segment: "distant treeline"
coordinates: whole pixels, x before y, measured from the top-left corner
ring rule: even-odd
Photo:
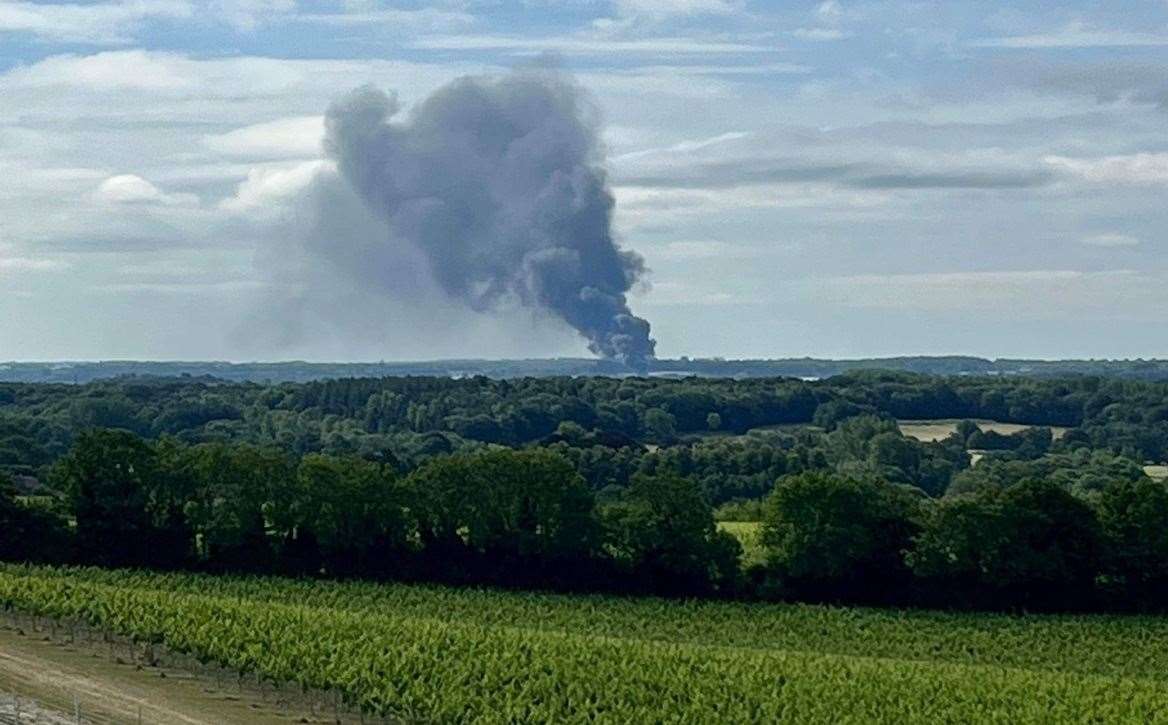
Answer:
[[[295,454],[351,455],[387,463],[404,474],[434,457],[498,446],[549,448],[566,457],[601,497],[619,494],[634,474],[671,470],[697,480],[711,504],[765,495],[779,475],[826,469],[875,475],[940,496],[969,466],[968,448],[993,449],[996,456],[1024,461],[1049,456],[1121,457],[1131,466],[1168,461],[1168,384],[1084,377],[1060,379],[936,377],[886,372],[862,372],[820,381],[786,379],[528,378],[518,380],[425,378],[352,379],[271,385],[176,379],[124,379],[80,385],[0,384],[0,468],[30,491],[46,479],[48,468],[68,451],[81,431],[101,428],[126,430],[148,439],[171,437],[182,443],[245,443]],[[1014,437],[967,429],[956,439],[923,444],[901,435],[892,419],[981,418],[1037,427]],[[1055,442],[1045,426],[1067,427],[1070,431]],[[1094,469],[1074,464],[1084,476]]]
[[[1058,609],[1163,609],[1168,596],[1168,487],[1138,473],[1107,476],[1096,485],[1077,489],[1069,481],[1023,469],[933,499],[911,485],[892,483],[873,474],[820,470],[780,476],[759,508],[763,562],[742,571],[740,543],[716,527],[713,509],[694,479],[670,470],[635,474],[619,495],[600,502],[569,460],[548,449],[500,449],[433,458],[403,476],[392,464],[350,455],[294,454],[245,444],[150,442],[126,431],[94,430],[82,434],[48,474],[61,499],[20,503],[0,480],[0,559],[97,565],[545,587],[569,590],[754,597],[886,604]]]
[[[558,358],[514,360],[441,360],[421,362],[335,363],[282,362],[266,363],[110,361],[87,362],[0,363],[0,382],[79,384],[127,376],[148,377],[193,377],[237,382],[282,383],[344,378],[406,376],[464,377],[483,376],[497,379],[567,376],[624,376],[632,372],[616,362],[587,358]],[[841,360],[805,358],[726,360],[715,358],[654,359],[649,362],[648,373],[655,376],[748,377],[790,377],[819,379],[865,370],[878,370],[937,375],[1056,377],[1074,375],[1113,377],[1135,380],[1168,380],[1168,360],[1063,360],[989,359],[967,356],[919,356]]]

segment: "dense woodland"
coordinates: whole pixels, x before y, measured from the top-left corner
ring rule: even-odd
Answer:
[[[1160,608],[1168,591],[1168,487],[1146,476],[1143,465],[1168,459],[1168,384],[1096,378],[936,377],[884,372],[861,372],[815,382],[790,379],[530,378],[516,380],[425,378],[352,379],[273,385],[194,379],[129,378],[83,385],[0,384],[0,556],[10,559],[382,579],[437,580],[576,589],[995,607]],[[760,520],[765,562],[742,570],[738,540],[717,530],[714,519]],[[895,419],[968,419],[946,440],[926,444],[901,435]],[[972,418],[1031,425],[1013,436],[981,429]],[[971,468],[970,448],[987,457]],[[1051,425],[1071,429],[1056,441]]]

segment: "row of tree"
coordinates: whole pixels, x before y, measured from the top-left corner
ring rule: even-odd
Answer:
[[[824,473],[809,473],[780,480],[762,508],[762,538],[771,566],[761,573],[760,588],[767,593],[807,598],[952,606],[1062,608],[1163,608],[1168,602],[1168,486],[1147,478],[1112,481],[1088,501],[1049,479],[1027,478],[1002,486],[992,485],[934,500],[909,487]]]
[[[934,499],[912,485],[890,482],[871,469],[851,473],[828,469],[782,475],[761,505],[743,506],[761,517],[761,564],[742,572],[739,541],[717,529],[709,501],[696,481],[668,468],[635,475],[620,495],[600,500],[569,461],[549,449],[497,449],[436,458],[403,475],[391,461],[310,453],[301,457],[244,444],[152,442],[125,431],[96,430],[85,433],[53,469],[52,483],[65,494],[58,511],[0,493],[0,558],[80,562],[101,565],[485,583],[587,590],[730,595],[878,603],[1037,608],[1163,607],[1168,595],[1168,487],[1122,470],[1089,486],[1015,467],[969,483],[965,490]]]
[[[695,482],[675,475],[636,476],[620,500],[599,508],[587,484],[565,459],[547,450],[497,450],[435,458],[403,477],[391,463],[352,456],[306,455],[298,459],[279,450],[228,444],[183,445],[170,438],[156,444],[124,431],[96,430],[85,433],[53,470],[50,482],[65,495],[56,520],[41,507],[22,506],[7,495],[0,528],[25,533],[0,540],[0,557],[80,562],[111,567],[190,568],[217,571],[272,572],[294,575],[437,580],[675,593],[730,591],[739,576],[737,540],[716,530],[710,507]]]

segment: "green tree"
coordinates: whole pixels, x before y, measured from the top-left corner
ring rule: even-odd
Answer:
[[[931,581],[935,591],[952,591],[960,603],[1056,605],[1070,601],[1079,601],[1091,591],[1098,573],[1101,548],[1101,529],[1091,508],[1054,482],[1033,478],[1005,488],[987,486],[971,494],[946,497],[931,507],[907,560],[917,576]]]
[[[645,411],[643,418],[645,428],[656,441],[667,442],[676,437],[676,420],[673,415],[659,408],[651,408]]]
[[[18,502],[15,488],[7,474],[0,470],[0,561],[26,561],[56,563],[65,562],[70,553],[68,534],[64,521],[52,511],[43,508],[29,507]]]
[[[598,530],[593,514],[593,498],[587,484],[565,459],[547,450],[496,450],[482,453],[438,458],[422,466],[408,478],[406,488],[411,501],[416,502],[419,531],[425,545],[461,544],[478,553],[545,560],[574,559],[590,556],[598,544]]]
[[[761,541],[766,549],[770,567],[788,586],[815,596],[843,596],[862,599],[875,599],[900,594],[894,589],[908,580],[908,574],[901,558],[917,530],[922,494],[913,488],[888,484],[878,480],[851,477],[825,472],[809,472],[780,478],[764,505]]]
[[[80,555],[98,565],[177,567],[186,560],[193,543],[182,512],[184,492],[171,486],[167,477],[161,475],[157,453],[149,443],[128,431],[95,429],[82,433],[69,453],[55,466],[52,478],[57,488],[66,492],[70,508],[76,520],[76,540]]]
[[[1168,486],[1163,482],[1144,478],[1135,480],[1118,480],[1103,489],[1099,498],[1097,508],[1107,547],[1105,566],[1110,577],[1135,599],[1163,602],[1168,589]]]
[[[384,574],[386,561],[378,561],[378,557],[405,550],[407,542],[405,503],[393,468],[353,457],[336,457],[313,454],[302,459],[296,473],[297,493],[302,502],[303,530],[310,531],[318,545],[325,569],[331,574],[346,575],[377,571]]]
[[[645,575],[658,590],[684,592],[714,588],[729,589],[736,585],[741,547],[733,536],[717,530],[712,511],[695,481],[670,472],[663,472],[656,475],[636,474],[622,500],[603,508],[603,517],[608,541],[617,558],[633,571]]]
[[[268,534],[268,513],[272,512],[274,503],[286,498],[293,477],[291,464],[285,454],[252,446],[215,443],[188,448],[160,445],[159,450],[165,473],[172,480],[187,479],[190,492],[184,507],[187,520],[195,533],[199,557],[214,567],[250,570],[262,570],[272,565],[274,553]],[[286,534],[293,524],[273,518],[272,527],[279,534]]]

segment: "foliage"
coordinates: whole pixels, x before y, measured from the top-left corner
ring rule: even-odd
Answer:
[[[761,540],[774,573],[790,587],[808,596],[859,599],[895,599],[904,595],[898,589],[907,583],[908,573],[902,562],[903,552],[908,549],[918,524],[920,497],[910,489],[871,479],[836,476],[820,473],[805,473],[780,479],[765,504]]]
[[[678,592],[701,590],[709,583],[724,589],[733,588],[738,575],[741,546],[734,537],[716,528],[711,508],[693,481],[675,474],[666,473],[652,476],[641,474],[635,476],[623,499],[601,509],[608,542],[618,562],[648,577],[657,590]]]
[[[1050,606],[1067,601],[1083,601],[1098,576],[1102,543],[1098,520],[1090,507],[1054,482],[1030,479],[1006,488],[986,487],[972,494],[944,498],[929,509],[922,529],[907,559],[917,577],[934,580],[933,593],[945,593],[956,601],[1009,602],[1027,605]]]

